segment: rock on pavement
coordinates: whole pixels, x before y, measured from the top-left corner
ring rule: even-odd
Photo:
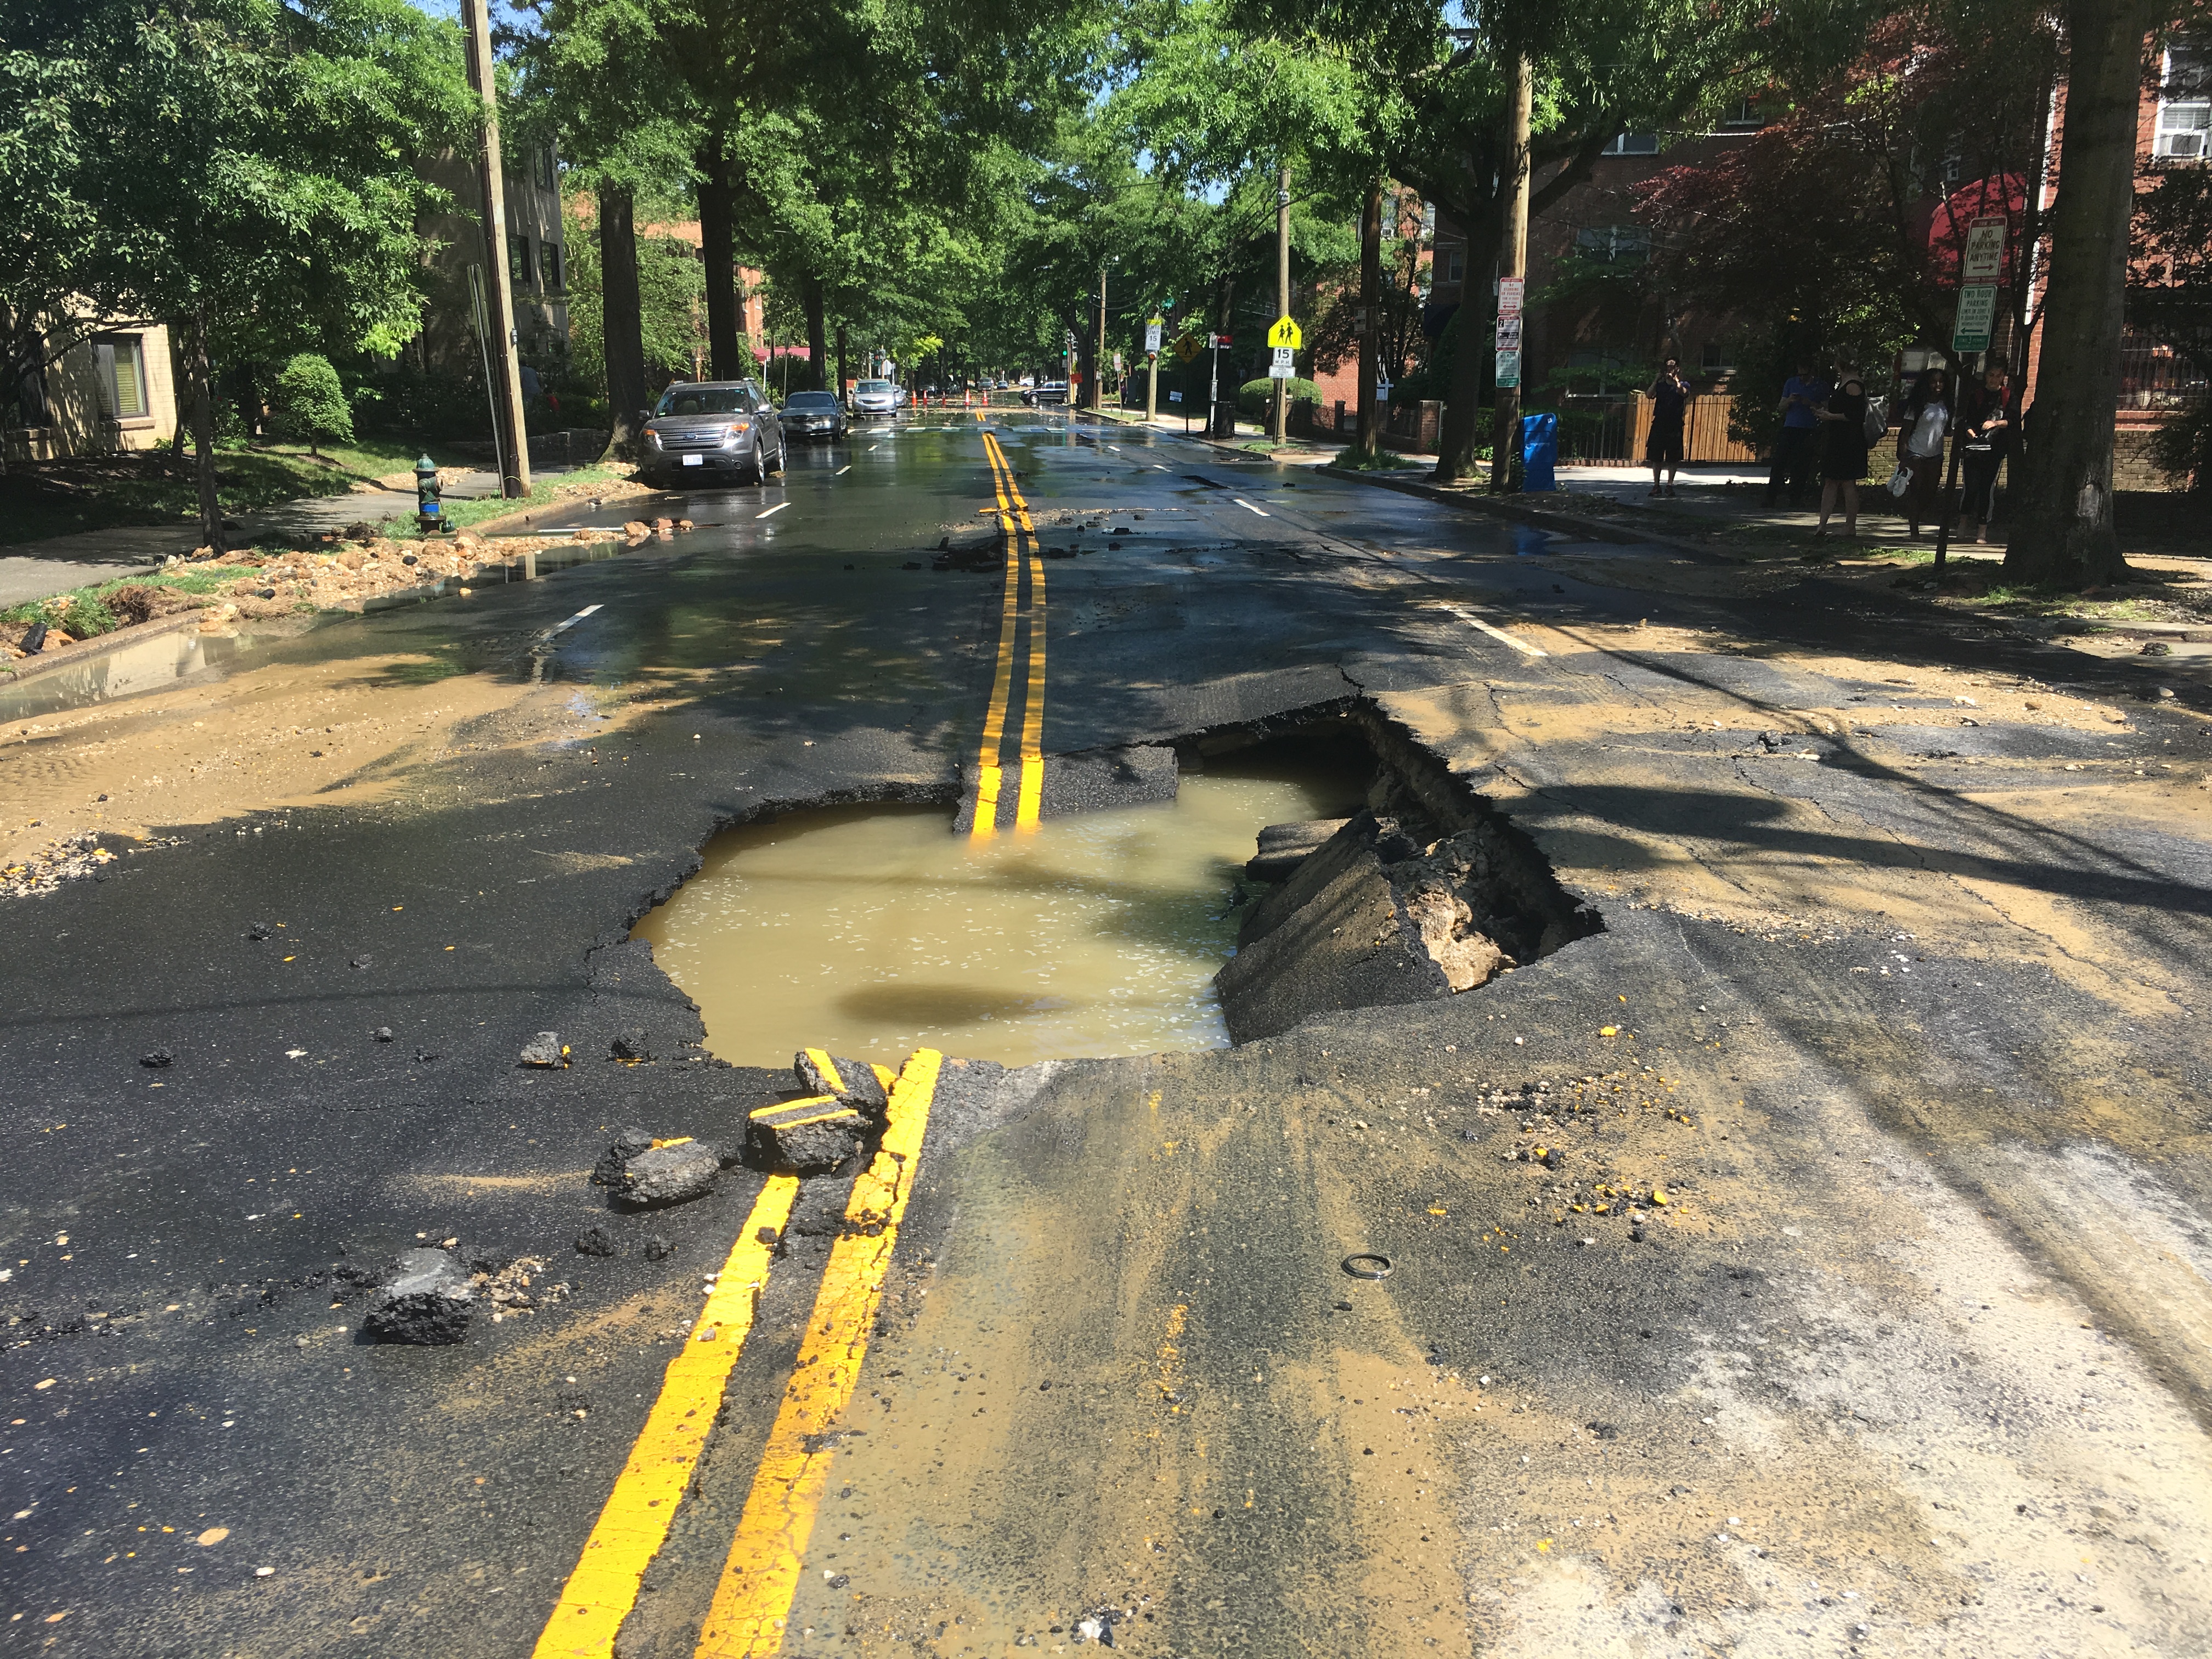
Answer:
[[[414,1249],[401,1254],[395,1274],[373,1296],[363,1326],[367,1334],[382,1341],[424,1345],[449,1345],[463,1340],[474,1310],[475,1291],[469,1274],[453,1254],[441,1249]]]
[[[716,1150],[702,1142],[688,1139],[654,1146],[629,1159],[615,1194],[623,1204],[639,1208],[664,1207],[703,1196],[713,1189],[721,1165]]]

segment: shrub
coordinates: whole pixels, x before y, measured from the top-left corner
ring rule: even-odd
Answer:
[[[1248,419],[1264,419],[1268,410],[1272,408],[1273,388],[1276,383],[1270,378],[1259,378],[1246,382],[1239,388],[1238,403],[1240,412]],[[1294,379],[1287,382],[1291,403],[1318,404],[1321,395],[1318,386],[1310,380]]]
[[[289,360],[276,379],[274,403],[276,424],[282,435],[307,441],[311,454],[316,453],[319,441],[351,441],[353,437],[352,411],[336,370],[327,359],[317,354],[300,354]]]

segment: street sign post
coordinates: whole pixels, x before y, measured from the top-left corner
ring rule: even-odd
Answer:
[[[1521,378],[1521,344],[1522,313],[1527,279],[1520,277],[1499,278],[1494,384],[1500,389],[1518,388]]]
[[[1954,353],[1979,353],[1990,349],[1996,310],[1998,289],[1994,284],[1978,284],[1960,288],[1952,339],[1952,349]]]
[[[1274,347],[1272,351],[1268,378],[1275,380],[1290,380],[1295,378],[1295,349],[1285,345]]]
[[[1970,222],[1962,261],[1960,279],[1962,285],[1994,284],[2000,282],[2009,222],[2003,216],[1978,217]]]

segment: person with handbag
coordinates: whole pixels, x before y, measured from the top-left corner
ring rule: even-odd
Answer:
[[[1830,518],[1839,502],[1845,514],[1844,538],[1856,539],[1858,507],[1858,487],[1866,472],[1872,440],[1869,433],[1869,400],[1862,380],[1854,370],[1839,370],[1838,386],[1815,410],[1820,423],[1820,471],[1823,482],[1818,536],[1826,538]]]
[[[1902,501],[1911,538],[1920,537],[1922,522],[1936,517],[1942,485],[1945,439],[1953,418],[1948,376],[1942,368],[1931,365],[1923,372],[1904,406],[1899,432],[1898,462],[1907,477]]]
[[[1994,489],[2000,467],[2013,452],[2020,418],[2016,401],[2008,392],[2008,373],[2002,364],[1990,365],[1962,416],[1963,516],[1972,519],[1976,526],[1974,543],[1985,544],[1989,524],[1994,517]]]

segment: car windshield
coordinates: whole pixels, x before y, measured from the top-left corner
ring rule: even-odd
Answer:
[[[891,392],[896,389],[892,382],[884,380],[864,380],[858,383],[857,392],[869,393]]]
[[[694,386],[673,387],[665,393],[655,409],[655,416],[722,416],[746,412],[748,406],[743,387]]]
[[[834,410],[837,405],[835,398],[828,392],[808,392],[793,394],[787,399],[786,409],[805,410]]]

